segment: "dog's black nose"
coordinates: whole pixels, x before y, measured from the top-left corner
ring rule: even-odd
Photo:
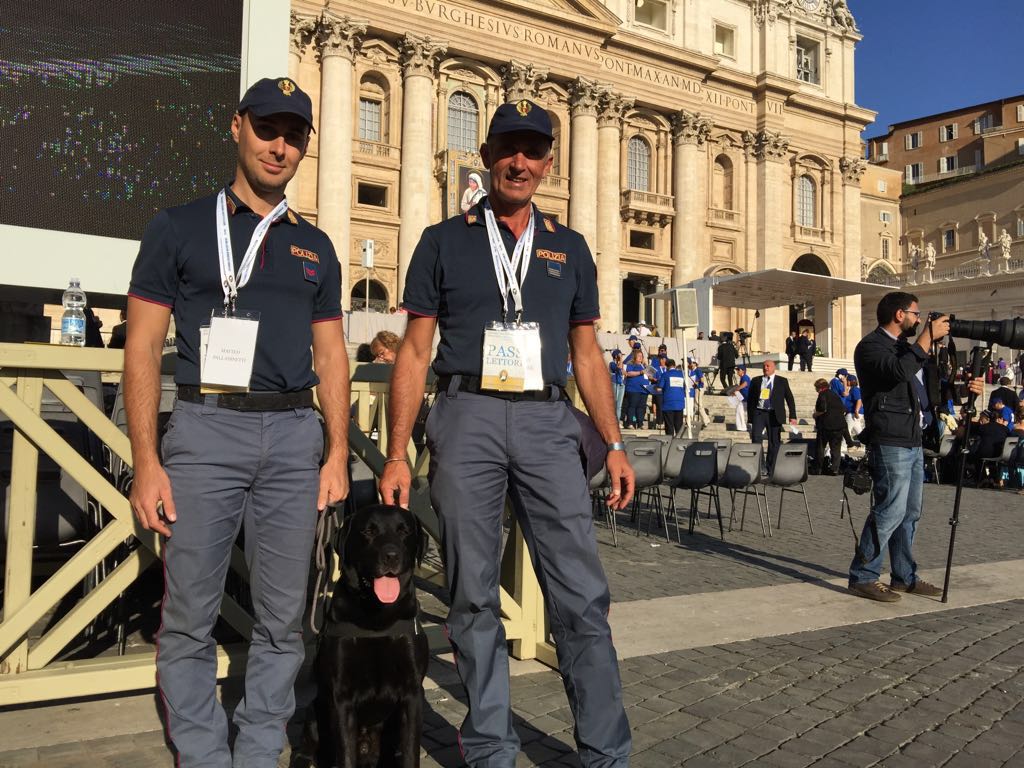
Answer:
[[[382,546],[379,553],[381,566],[385,571],[393,573],[401,569],[401,550],[397,545],[391,544],[387,544]]]

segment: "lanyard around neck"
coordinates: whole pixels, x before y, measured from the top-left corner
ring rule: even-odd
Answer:
[[[529,255],[533,251],[534,228],[535,220],[531,204],[531,214],[526,228],[516,243],[511,259],[508,254],[501,236],[494,213],[489,204],[485,201],[484,206],[485,219],[495,273],[502,299],[504,322],[508,312],[508,302],[507,295],[511,290],[517,322],[521,321],[523,309],[522,290],[530,263]]]
[[[227,210],[226,192],[222,189],[218,194],[216,211],[218,236],[217,241],[221,283],[224,294],[224,306],[233,312],[239,289],[245,286],[251,277],[256,255],[270,226],[287,212],[287,203],[284,199],[259,222],[254,231],[240,265],[240,274],[236,277]]]

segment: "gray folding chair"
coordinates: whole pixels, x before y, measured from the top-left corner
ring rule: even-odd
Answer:
[[[997,481],[999,480],[998,471],[1003,464],[1009,466],[1020,440],[1019,436],[1007,436],[1003,442],[1002,451],[999,457],[981,459],[980,466],[979,481],[983,477],[986,466],[992,465],[996,473],[993,477]]]
[[[942,436],[938,452],[924,449],[924,458],[926,467],[930,467],[936,484],[941,486],[941,481],[939,467],[939,461],[947,457],[952,451],[955,440],[955,434],[948,430]]]
[[[785,443],[780,447],[773,472],[765,484],[765,497],[767,509],[767,485],[775,486],[780,488],[780,497],[779,512],[777,520],[777,528],[781,529],[781,513],[786,492],[802,495],[810,531],[813,535],[813,528],[804,486],[808,476],[807,443]],[[768,523],[770,528],[770,509],[768,515]]]
[[[589,482],[589,488],[591,493],[592,513],[595,518],[602,516],[612,532],[613,538],[613,546],[617,547],[617,527],[615,515],[615,511],[609,508],[606,502],[608,482],[607,469],[603,466],[600,470]]]
[[[729,459],[730,450],[733,444],[733,440],[729,438],[720,438],[706,442],[714,443],[716,450],[716,478],[722,476],[727,466]],[[708,506],[707,515],[710,520],[712,512],[711,508],[712,504],[712,497],[711,488],[698,491],[697,496],[708,495]],[[717,497],[717,488],[713,493]],[[696,523],[699,524],[699,518]]]
[[[700,491],[707,489],[716,506],[721,537],[724,541],[724,526],[721,515],[719,496],[715,485],[717,478],[717,453],[715,444],[710,442],[696,442],[687,446],[680,473],[672,482],[673,491],[678,488],[690,490],[689,525],[689,533],[693,533],[697,512],[697,496]],[[674,495],[671,510],[676,527],[677,540],[681,543],[678,525],[678,516],[675,512]]]
[[[644,506],[643,499],[646,493],[649,516],[646,533],[650,533],[651,519],[656,514],[661,517],[665,527],[666,539],[668,535],[668,528],[659,488],[662,477],[663,457],[663,444],[658,440],[638,439],[625,442],[627,456],[635,474],[635,487],[631,518],[636,526],[636,536],[640,535],[642,513]]]
[[[744,530],[746,508],[749,496],[754,494],[763,536],[771,536],[771,528],[765,526],[765,518],[761,506],[761,492],[757,489],[761,478],[760,472],[763,448],[761,444],[749,444],[737,443],[732,446],[725,471],[718,478],[719,489],[729,489],[732,509],[731,509],[729,530],[731,533],[735,515],[737,494],[743,494],[744,500],[739,530]],[[767,499],[764,505],[767,509]]]

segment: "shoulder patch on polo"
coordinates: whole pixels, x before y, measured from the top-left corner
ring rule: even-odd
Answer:
[[[546,230],[551,233],[556,233],[556,228],[554,222],[550,219],[546,217],[543,218],[544,224]]]
[[[467,225],[471,225],[475,224],[478,220],[478,215],[467,212],[465,215],[465,221]]]

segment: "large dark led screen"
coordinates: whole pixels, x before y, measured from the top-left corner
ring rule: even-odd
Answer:
[[[234,175],[234,152],[229,127],[239,95],[243,0],[95,0],[68,2],[4,2],[0,25],[0,223],[137,240],[156,211],[209,193]]]

